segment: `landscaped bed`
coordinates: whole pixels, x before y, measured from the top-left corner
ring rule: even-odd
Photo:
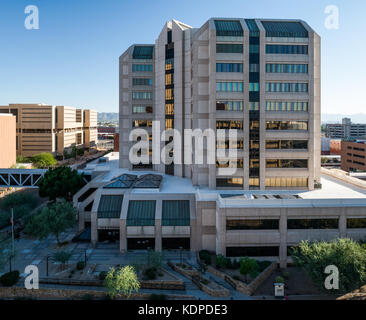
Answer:
[[[320,295],[324,294],[315,286],[309,276],[305,272],[304,270],[298,267],[289,267],[284,270],[276,269],[257,289],[254,293],[255,296],[274,296],[274,285],[277,277],[282,277],[285,281],[285,295]]]

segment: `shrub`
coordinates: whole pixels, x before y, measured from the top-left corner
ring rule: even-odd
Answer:
[[[338,239],[331,242],[316,242],[311,244],[307,241],[301,242],[299,246],[293,249],[291,255],[295,263],[307,272],[318,287],[329,292],[324,287],[325,280],[328,275],[323,272],[327,266],[333,265],[338,267],[339,273],[339,292],[348,292],[357,289],[366,283],[366,251],[356,242],[349,239]]]
[[[16,192],[10,194],[3,198],[0,205],[1,209],[8,210],[9,210],[14,207],[14,215],[16,215],[16,208],[22,206],[27,205],[32,209],[34,209],[39,204],[39,200],[38,199],[34,194],[27,192]]]
[[[98,279],[104,281],[107,275],[107,272],[106,271],[102,271],[100,272],[98,277],[100,278]]]
[[[283,277],[279,276],[278,275],[275,279],[275,283],[284,283],[285,281]]]
[[[85,262],[83,261],[79,261],[76,266],[77,270],[83,270],[85,267]]]
[[[201,283],[205,285],[208,285],[209,283],[209,281],[208,280],[203,278],[202,280],[201,278]]]
[[[48,168],[57,164],[57,162],[56,160],[51,153],[41,153],[37,155],[36,154],[33,158],[32,156],[32,162],[35,167],[43,169],[46,168]]]
[[[120,269],[111,268],[108,272],[104,284],[113,299],[117,294],[123,294],[129,298],[134,292],[138,292],[140,288],[140,284],[137,278],[134,268],[131,266],[126,266]]]
[[[151,294],[149,298],[149,300],[167,300],[167,296],[164,294]]]
[[[234,274],[233,279],[236,280],[240,281],[240,277],[236,275],[235,276]]]
[[[17,283],[19,279],[19,271],[15,270],[17,271],[13,271],[6,273],[0,277],[0,284],[3,286],[7,287],[11,287]]]
[[[199,256],[201,260],[203,260],[204,263],[208,265],[212,264],[211,263],[211,256],[209,252],[210,251],[205,250],[201,250],[199,253]]]
[[[246,257],[245,259],[240,259],[240,273],[244,275],[246,278],[247,281],[247,275],[249,275],[253,278],[255,278],[258,273],[259,268],[256,260]]]
[[[231,259],[228,259],[224,256],[220,254],[215,256],[215,264],[217,268],[221,269],[226,268],[230,260]]]
[[[154,267],[150,267],[152,268],[148,268],[144,270],[144,272],[143,276],[144,280],[152,280],[156,279],[157,275],[157,269]]]
[[[290,276],[289,273],[290,272],[284,272],[282,275],[285,280],[288,280]]]
[[[89,294],[85,294],[81,296],[81,299],[84,300],[93,300],[94,296],[93,298],[93,295]]]

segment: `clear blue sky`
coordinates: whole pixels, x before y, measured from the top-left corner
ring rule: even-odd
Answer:
[[[322,37],[322,113],[366,113],[365,97],[366,85],[364,76],[366,72],[365,54],[366,50],[366,0],[308,0],[304,1],[292,0],[179,0],[25,0],[0,0],[0,105],[11,103],[43,103],[95,108],[100,112],[118,112],[118,56],[133,43],[153,43],[167,20],[174,18],[194,27],[199,27],[210,17],[300,18],[308,22]],[[339,30],[327,30],[324,25],[326,15],[324,11],[327,5],[338,5],[340,15]],[[24,26],[25,15],[24,10],[27,5],[36,5],[39,9],[39,30],[26,30]]]

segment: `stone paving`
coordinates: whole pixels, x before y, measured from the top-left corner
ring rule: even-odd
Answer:
[[[16,258],[12,266],[12,270],[19,270],[22,276],[25,276],[24,271],[25,267],[30,264],[37,265],[39,269],[39,276],[42,277],[46,276],[46,264],[47,256],[52,256],[56,250],[66,250],[71,252],[72,256],[69,262],[74,263],[84,260],[86,255],[88,263],[97,265],[96,271],[107,271],[112,265],[143,264],[146,262],[147,251],[130,251],[124,254],[119,253],[119,243],[99,243],[94,247],[88,242],[73,243],[71,241],[76,232],[76,228],[67,233],[63,233],[60,237],[61,241],[69,241],[69,243],[60,249],[56,247],[57,242],[54,237],[49,237],[42,241],[26,238],[22,238],[15,241]],[[161,294],[177,294],[192,295],[201,300],[208,300],[219,299],[210,296],[202,291],[189,279],[172,270],[166,263],[169,261],[177,263],[181,260],[186,263],[198,268],[195,254],[188,251],[163,251],[163,262],[164,266],[168,271],[184,281],[186,289],[184,291],[180,290],[167,290],[141,289],[141,292]],[[205,276],[225,287],[230,290],[230,296],[224,299],[239,299],[246,300],[250,298],[236,291],[224,281],[210,273],[206,273]],[[58,288],[105,290],[101,287],[84,287],[57,285],[48,285],[42,284],[41,287],[48,288]],[[9,265],[7,265],[0,271],[0,275],[5,272],[9,271]],[[18,286],[22,286],[21,281]]]

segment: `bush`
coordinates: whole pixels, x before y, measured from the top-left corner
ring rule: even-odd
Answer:
[[[149,268],[145,269],[143,274],[144,276],[143,275],[144,280],[153,280],[157,278],[157,269],[154,267]]]
[[[247,281],[247,275],[249,275],[253,278],[255,278],[257,276],[259,269],[259,267],[257,261],[253,259],[247,257],[244,259],[240,259],[240,273],[244,275],[246,278]]]
[[[164,294],[151,294],[149,298],[149,300],[167,300],[167,296]]]
[[[0,208],[4,210],[9,210],[14,207],[14,213],[15,215],[16,208],[22,206],[27,205],[32,209],[34,209],[39,204],[39,200],[35,195],[28,192],[16,192],[8,195],[4,197],[0,204]]]
[[[291,255],[296,265],[302,267],[310,276],[316,285],[324,291],[329,292],[324,286],[325,280],[327,276],[324,272],[326,267],[332,265],[337,266],[339,273],[339,289],[335,292],[350,292],[360,287],[366,283],[366,251],[356,242],[349,239],[338,239],[331,242],[316,242],[311,244],[306,241],[301,242],[299,246],[293,249]]]
[[[0,284],[3,286],[7,287],[11,287],[17,283],[19,279],[19,271],[14,271],[6,273],[0,277]]]
[[[57,162],[56,160],[51,153],[41,153],[37,155],[36,154],[33,158],[32,156],[32,162],[35,167],[40,168],[42,169],[51,167],[57,164]]]
[[[279,276],[278,275],[275,279],[275,283],[284,283],[285,281],[283,277]]]
[[[290,276],[289,273],[290,272],[285,272],[282,274],[284,279],[287,280],[288,280]]]
[[[228,259],[224,256],[220,254],[215,256],[215,264],[217,268],[222,269],[226,268],[229,263],[230,259]]]
[[[100,280],[104,281],[107,275],[107,272],[105,271],[101,271],[99,274],[99,280]]]
[[[235,276],[234,274],[233,279],[236,280],[240,281],[240,277],[236,275]]]
[[[203,259],[203,261],[206,265],[210,265],[211,263],[211,256],[209,252],[210,251],[204,250],[202,250],[199,252],[199,256],[202,261]]]
[[[16,162],[19,163],[30,163],[32,162],[31,159],[27,158],[28,157],[24,157],[20,155],[16,157]]]
[[[83,261],[79,261],[76,266],[77,270],[83,270],[85,267],[85,262]]]
[[[94,296],[90,294],[85,294],[81,296],[81,299],[84,300],[93,300]]]
[[[208,285],[209,283],[209,281],[208,280],[203,278],[202,280],[201,278],[201,283],[205,285]]]

